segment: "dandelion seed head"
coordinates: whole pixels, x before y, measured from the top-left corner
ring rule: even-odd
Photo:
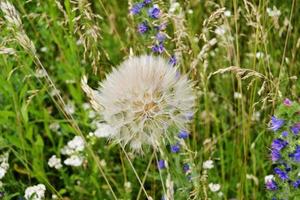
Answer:
[[[195,105],[195,97],[191,82],[184,76],[176,77],[177,69],[173,67],[164,59],[160,57],[148,56],[143,56],[139,57],[132,57],[124,62],[117,68],[112,71],[100,85],[98,90],[92,90],[87,84],[84,78],[82,84],[83,89],[90,98],[91,104],[95,104],[93,107],[99,108],[100,113],[103,117],[104,121],[115,131],[108,136],[113,140],[124,145],[129,144],[132,150],[137,151],[141,150],[143,144],[148,144],[155,148],[166,133],[169,126],[174,126],[184,130],[189,120],[186,115],[193,112]]]

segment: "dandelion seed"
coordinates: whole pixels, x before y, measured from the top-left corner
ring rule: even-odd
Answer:
[[[189,120],[185,117],[186,113],[193,113],[195,102],[195,98],[191,83],[188,81],[186,76],[176,77],[177,69],[173,67],[160,57],[145,56],[133,57],[121,64],[119,68],[114,70],[101,85],[98,91],[92,90],[86,83],[86,79],[82,79],[82,87],[91,99],[91,104],[100,111],[104,120],[115,131],[108,136],[113,140],[124,145],[129,144],[132,150],[139,151],[144,143],[156,148],[161,140],[167,132],[168,126],[174,126],[184,130]]]
[[[264,181],[265,179],[265,183],[267,183],[269,181],[274,180],[274,175],[270,174],[272,175],[269,175],[265,176]]]
[[[41,184],[40,184],[26,188],[24,197],[25,197],[26,200],[40,200],[44,199],[45,195],[46,188],[45,185]]]

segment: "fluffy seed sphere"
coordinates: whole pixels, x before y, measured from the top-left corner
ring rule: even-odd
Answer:
[[[191,119],[190,115],[194,113],[195,101],[195,95],[193,89],[193,84],[187,78],[187,76],[180,76],[176,68],[170,65],[166,60],[161,57],[147,56],[142,56],[138,57],[133,57],[125,61],[118,67],[113,70],[100,85],[97,91],[92,89],[87,85],[87,80],[84,76],[82,80],[82,87],[88,96],[94,109],[100,113],[107,124],[111,126],[113,130],[108,137],[124,145],[129,145],[135,151],[140,151],[143,144],[148,144],[156,148],[163,137],[168,137],[168,127],[175,127],[179,129],[185,129],[187,122]]]

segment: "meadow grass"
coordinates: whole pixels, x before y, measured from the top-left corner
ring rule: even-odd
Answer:
[[[128,149],[102,138],[88,137],[95,128],[89,115],[90,110],[85,110],[83,104],[89,101],[81,87],[81,79],[84,75],[88,76],[90,85],[95,89],[111,70],[127,58],[134,55],[150,54],[153,39],[138,33],[136,28],[140,19],[129,14],[129,10],[136,1],[110,0],[79,1],[29,0],[11,0],[19,14],[20,20],[15,14],[15,21],[7,19],[5,12],[1,12],[0,25],[1,30],[0,47],[0,152],[9,152],[9,170],[3,179],[0,191],[4,192],[3,199],[15,199],[24,196],[25,188],[42,182],[47,188],[46,199],[51,199],[54,193],[58,199],[125,199],[160,199],[167,189],[165,185],[168,172],[157,169],[157,162],[160,158],[159,152],[154,152],[149,148],[145,150],[143,155],[135,155]],[[178,65],[182,74],[188,74],[189,78],[194,81],[197,94],[197,111],[190,126],[190,138],[185,142],[190,152],[180,156],[166,153],[170,164],[178,165],[187,154],[193,170],[192,176],[193,182],[192,186],[185,186],[186,182],[182,178],[182,168],[170,172],[175,183],[175,199],[266,199],[264,177],[272,172],[269,151],[272,134],[268,129],[268,124],[276,106],[286,97],[299,101],[300,85],[299,49],[300,41],[299,2],[295,0],[285,1],[263,1],[231,0],[206,1],[200,0],[178,1],[179,5],[173,13],[168,11],[176,1],[153,0],[165,14],[162,20],[168,23],[167,29],[168,39],[163,56],[167,58],[174,53],[181,58]],[[83,154],[87,160],[79,167],[64,166],[58,170],[49,167],[47,163],[52,154],[64,158],[59,151],[76,135],[84,137],[86,141],[86,147]],[[221,185],[222,198],[209,190],[208,183],[217,183]],[[214,160],[214,168],[204,174],[202,165],[205,160]],[[72,101],[75,112],[66,112],[64,108]],[[266,11],[270,8],[273,12],[275,7],[282,13],[278,16]],[[51,128],[52,123],[59,123],[59,130]]]

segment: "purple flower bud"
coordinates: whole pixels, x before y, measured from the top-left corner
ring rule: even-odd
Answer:
[[[288,131],[283,131],[282,134],[283,137],[287,137],[288,135]]]
[[[287,173],[282,170],[278,168],[274,168],[274,173],[278,175],[279,178],[284,181],[289,179],[288,175],[287,174]]]
[[[158,169],[162,169],[166,168],[165,161],[166,160],[162,160],[162,159],[158,161],[157,166],[158,164]]]
[[[177,63],[177,60],[175,56],[173,55],[172,55],[169,60],[169,64],[173,65],[174,67]]]
[[[271,160],[274,161],[278,161],[281,157],[281,155],[279,151],[275,149],[274,149],[272,150],[271,151]]]
[[[142,22],[142,23],[138,25],[138,32],[142,34],[148,31],[149,28],[146,22]]]
[[[266,187],[268,190],[272,190],[273,191],[278,189],[278,187],[275,181],[274,180],[270,180],[266,182]]]
[[[287,106],[291,106],[292,105],[292,101],[290,99],[286,98],[285,99],[283,102],[284,105]]]
[[[172,153],[178,153],[180,151],[180,147],[179,144],[174,144],[176,145],[171,145],[170,149]]]
[[[183,165],[183,170],[186,174],[190,169],[190,168],[188,164],[187,163]]]
[[[155,5],[151,8],[149,8],[148,13],[149,17],[154,18],[152,19],[156,19],[159,18],[160,14],[160,8],[159,10],[158,6]]]
[[[156,37],[157,41],[162,42],[165,40],[166,36],[162,33],[158,32],[160,33],[157,33]]]
[[[295,162],[300,162],[300,146],[297,145],[295,150],[292,154],[288,155],[293,158]]]
[[[187,131],[183,130],[181,130],[178,135],[179,138],[184,139],[185,139],[189,137],[189,133]]]
[[[297,180],[292,183],[294,187],[294,188],[298,188],[300,185],[300,179]]]
[[[144,3],[138,3],[134,4],[130,11],[131,11],[132,14],[135,15],[140,13],[142,8],[144,7]]]
[[[152,1],[153,0],[144,0],[144,4],[150,4]]]
[[[291,127],[291,131],[295,134],[293,135],[298,135],[298,134],[300,131],[300,123],[299,123],[295,124],[295,125]]]
[[[152,51],[156,53],[160,53],[160,54],[164,51],[164,47],[162,43],[158,44],[157,44],[152,47]]]
[[[283,119],[279,119],[274,116],[272,116],[271,123],[271,127],[270,127],[273,131],[277,131],[279,129],[284,125],[284,121]]]

